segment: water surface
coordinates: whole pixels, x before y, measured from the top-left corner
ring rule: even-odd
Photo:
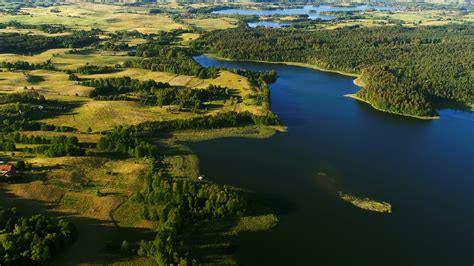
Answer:
[[[328,20],[333,19],[336,17],[330,16],[321,15],[321,12],[338,12],[359,11],[363,11],[371,9],[376,10],[391,10],[394,8],[388,7],[376,6],[362,5],[358,5],[345,7],[326,5],[313,6],[311,5],[307,5],[303,7],[294,8],[276,9],[269,10],[261,9],[241,9],[237,8],[225,9],[211,12],[217,14],[223,14],[227,15],[232,14],[248,15],[261,16],[284,15],[296,16],[297,15],[308,15],[308,18],[313,20],[317,19]]]
[[[257,22],[248,22],[247,25],[252,28],[260,27],[275,28],[287,27],[291,24],[287,23],[281,23],[273,21],[259,21]]]
[[[217,183],[234,185],[257,192],[279,213],[280,224],[268,232],[244,234],[239,240],[237,254],[238,262],[244,265],[471,265],[474,261],[474,181],[474,148],[472,144],[474,133],[474,113],[450,109],[439,110],[441,120],[425,121],[378,112],[367,105],[342,96],[359,90],[349,77],[293,66],[257,63],[220,61],[202,56],[195,59],[204,66],[223,66],[261,71],[275,69],[279,77],[271,87],[272,109],[289,128],[288,133],[279,133],[271,138],[262,140],[254,139],[230,138],[194,143],[190,146],[199,156],[202,173]],[[393,214],[375,213],[359,209],[339,199],[336,190],[390,202],[393,206]]]

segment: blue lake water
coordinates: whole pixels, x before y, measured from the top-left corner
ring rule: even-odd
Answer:
[[[358,90],[350,77],[288,65],[225,61],[200,56],[195,59],[204,66],[222,66],[260,71],[275,69],[279,78],[271,86],[272,108],[289,130],[266,139],[225,138],[190,144],[191,148],[198,154],[202,173],[215,182],[233,185],[256,192],[270,206],[277,211],[280,222],[276,228],[265,232],[243,234],[239,239],[236,254],[239,263],[245,265],[471,265],[474,261],[474,113],[451,109],[438,110],[441,120],[425,121],[379,112],[365,104],[343,96]],[[393,214],[381,214],[360,209],[337,198],[337,190],[363,197],[390,202],[393,207]]]
[[[321,15],[321,12],[337,12],[358,11],[362,11],[371,9],[378,10],[391,10],[394,8],[388,7],[377,6],[361,5],[343,7],[327,5],[311,6],[313,5],[306,5],[306,6],[297,8],[279,9],[270,10],[258,9],[240,9],[236,8],[226,9],[211,12],[217,14],[223,14],[227,15],[232,14],[249,15],[260,16],[283,15],[308,15],[308,19],[316,19],[329,20],[334,18],[333,16],[329,16]]]
[[[277,28],[286,27],[290,25],[289,23],[282,23],[271,21],[260,21],[256,22],[248,22],[247,25],[252,28],[260,27],[264,27]]]

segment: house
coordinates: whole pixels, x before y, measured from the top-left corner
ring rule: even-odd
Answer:
[[[16,171],[13,165],[4,164],[0,164],[0,177],[11,177],[15,175]]]

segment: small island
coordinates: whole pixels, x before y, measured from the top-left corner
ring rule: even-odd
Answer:
[[[373,200],[366,197],[365,198],[361,198],[350,194],[339,191],[338,196],[345,201],[350,203],[355,206],[362,209],[375,212],[384,213],[392,213],[392,207],[390,203],[378,201]]]

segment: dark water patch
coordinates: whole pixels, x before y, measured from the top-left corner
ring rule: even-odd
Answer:
[[[201,170],[206,177],[219,183],[233,185],[265,195],[280,195],[273,198],[273,202],[288,201],[291,207],[279,213],[279,226],[267,232],[246,234],[239,238],[237,253],[238,260],[243,265],[468,265],[474,260],[474,212],[473,208],[474,182],[474,146],[472,142],[474,134],[474,113],[457,109],[439,109],[440,120],[426,121],[379,112],[365,104],[343,96],[358,90],[349,77],[294,66],[240,62],[220,61],[205,57],[196,57],[197,61],[205,66],[222,66],[260,71],[277,70],[279,79],[271,85],[272,109],[288,127],[288,131],[263,140],[233,138],[219,139],[190,144],[200,158]],[[393,214],[388,214],[365,211],[337,197],[338,190],[359,196],[391,203]]]

